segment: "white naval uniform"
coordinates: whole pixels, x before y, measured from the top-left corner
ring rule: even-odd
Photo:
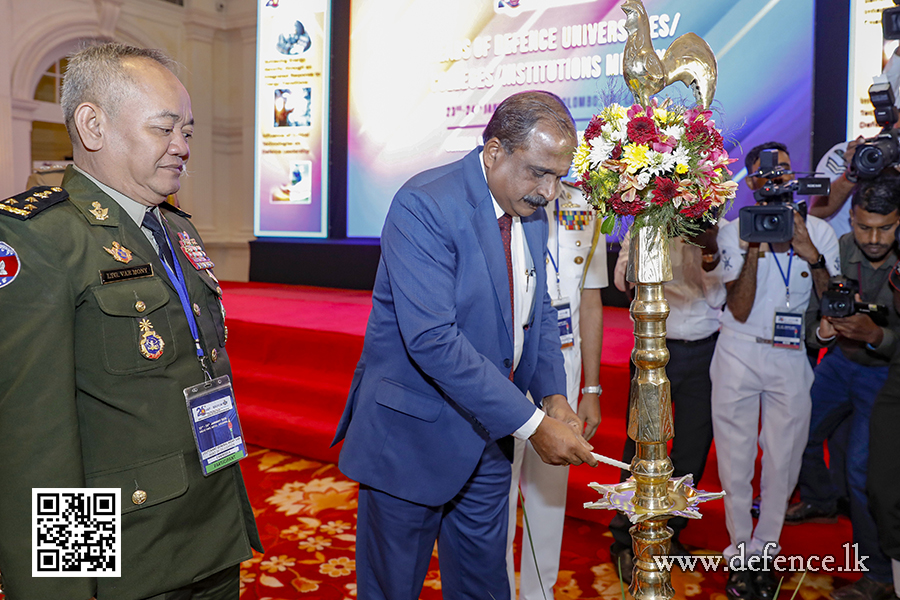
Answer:
[[[772,555],[781,550],[778,543],[790,494],[797,482],[803,451],[807,442],[811,407],[810,390],[814,376],[803,345],[798,349],[779,348],[759,340],[773,340],[775,311],[805,312],[813,289],[813,274],[807,262],[796,256],[789,260],[789,253],[777,253],[777,261],[770,250],[759,257],[754,304],[746,323],[738,322],[727,307],[722,316],[722,327],[710,369],[712,384],[712,412],[719,476],[725,492],[726,523],[731,543],[723,553],[727,559],[740,553],[738,544],[745,543],[745,556],[762,553],[767,542],[777,544],[767,552]],[[741,272],[747,245],[739,240],[739,221],[735,220],[719,230],[718,242],[722,258],[723,279],[726,283],[737,279]],[[838,240],[829,224],[810,215],[807,225],[811,241],[825,258],[829,273],[840,273]],[[754,531],[750,510],[753,498],[752,482],[758,445],[762,448],[761,499],[759,520]],[[782,270],[787,277],[789,261],[790,300],[788,304]],[[804,323],[807,328],[818,323]]]
[[[516,599],[515,569],[512,546],[515,534],[519,486],[521,488],[532,539],[528,539],[527,530],[523,535],[521,559],[520,599],[525,600],[553,598],[552,589],[557,580],[564,518],[568,472],[568,467],[548,465],[541,460],[529,442],[516,439],[511,485],[507,555],[507,567],[510,579],[511,598]],[[584,275],[584,289],[605,288],[608,284],[605,237],[601,234],[585,275],[595,226],[599,227],[592,208],[587,205],[580,190],[566,185],[558,201],[559,211],[571,220],[586,221],[585,225],[565,225],[556,214],[556,202],[549,203],[546,208],[550,225],[548,251],[559,268],[559,289],[556,270],[549,258],[546,267],[549,294],[554,303],[561,296],[569,299],[575,345],[563,349],[567,381],[567,395],[570,406],[576,411],[580,393],[582,368],[579,325],[580,287]],[[541,590],[535,566],[536,560],[545,592]],[[530,551],[533,544],[536,556]]]

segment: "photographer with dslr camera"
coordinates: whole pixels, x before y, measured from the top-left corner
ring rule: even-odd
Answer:
[[[815,369],[815,381],[811,389],[812,407],[808,444],[804,453],[799,483],[802,501],[789,506],[785,522],[797,523],[835,519],[837,512],[837,493],[824,461],[823,444],[844,420],[849,419],[851,445],[847,444],[845,465],[854,542],[858,544],[858,553],[869,557],[865,563],[869,570],[858,582],[832,593],[833,600],[893,598],[890,560],[880,549],[876,525],[869,510],[866,489],[870,418],[875,399],[887,379],[889,364],[898,346],[900,318],[892,308],[893,296],[888,279],[899,258],[895,236],[900,220],[900,180],[896,175],[882,175],[875,179],[862,182],[853,197],[850,213],[851,232],[842,236],[839,242],[843,278],[835,278],[821,299],[812,298],[807,313],[807,323],[815,323],[821,313],[818,326],[807,327],[807,341],[813,347],[827,347],[829,351]]]
[[[746,181],[760,205],[743,209],[740,219],[722,226],[718,238],[727,299],[717,346],[711,363],[713,427],[717,450],[719,476],[725,491],[726,524],[731,543],[722,553],[730,563],[725,595],[731,600],[744,599],[767,600],[774,598],[778,584],[772,572],[788,500],[796,484],[809,427],[812,370],[802,343],[803,320],[810,298],[827,288],[829,268],[837,274],[839,266],[837,238],[829,225],[817,217],[804,218],[804,204],[794,205],[794,190],[810,193],[809,182],[794,181],[786,146],[776,141],[753,147],[744,160],[750,174]],[[752,482],[758,445],[763,447],[760,514],[755,530],[750,512],[753,495]]]
[[[880,135],[868,140],[861,136],[836,144],[826,152],[817,165],[816,172],[826,174],[832,182],[828,195],[814,197],[808,213],[829,221],[838,236],[851,232],[849,213],[851,203],[847,201],[856,190],[858,181],[872,179],[884,169],[896,172],[895,163],[900,156],[896,135],[891,135],[900,124],[895,92],[900,80],[900,45],[891,55],[880,76],[870,88],[869,93],[876,121],[883,129]],[[862,149],[862,154],[856,157],[857,149]]]

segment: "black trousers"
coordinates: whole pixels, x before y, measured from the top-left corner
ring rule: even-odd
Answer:
[[[674,416],[674,438],[670,455],[673,464],[675,477],[693,473],[695,485],[699,483],[704,472],[713,437],[711,413],[711,384],[709,369],[718,336],[717,332],[708,338],[694,342],[667,340],[670,357],[666,370],[670,385]],[[613,517],[609,527],[616,542],[631,546],[630,521],[620,512]],[[636,453],[636,443],[627,437],[621,461],[630,463]],[[677,517],[669,520],[668,524],[673,530],[675,540],[687,524],[687,518]],[[622,481],[630,476],[630,472],[622,471]],[[633,376],[635,368],[632,363],[631,370]]]
[[[891,559],[900,560],[900,478],[898,474],[897,458],[900,454],[900,437],[897,432],[900,427],[900,365],[895,361],[891,365],[886,383],[875,400],[870,419],[869,461],[868,465],[867,486],[869,498],[869,507],[878,529],[878,537],[882,549]]]
[[[180,588],[151,597],[145,600],[238,600],[240,593],[240,563],[213,574],[199,581]]]

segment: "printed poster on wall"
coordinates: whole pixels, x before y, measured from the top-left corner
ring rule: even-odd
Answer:
[[[327,237],[327,187],[329,107],[330,4],[328,0],[258,0],[257,60],[255,150],[255,200],[254,233],[258,236],[305,237]]]

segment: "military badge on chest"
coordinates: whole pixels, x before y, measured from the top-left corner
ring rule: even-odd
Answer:
[[[197,270],[210,269],[214,268],[214,263],[210,259],[198,242],[185,231],[178,233],[179,244],[186,257]]]
[[[579,231],[584,230],[587,225],[589,225],[593,215],[592,211],[569,208],[571,206],[578,206],[576,205],[564,205],[558,214],[559,224],[569,231]]]
[[[12,283],[19,271],[19,261],[16,251],[9,245],[0,241],[0,288]]]
[[[139,320],[139,325],[141,333],[139,344],[140,353],[146,358],[150,360],[156,360],[162,356],[165,344],[163,340],[153,329],[151,322],[146,318]]]

